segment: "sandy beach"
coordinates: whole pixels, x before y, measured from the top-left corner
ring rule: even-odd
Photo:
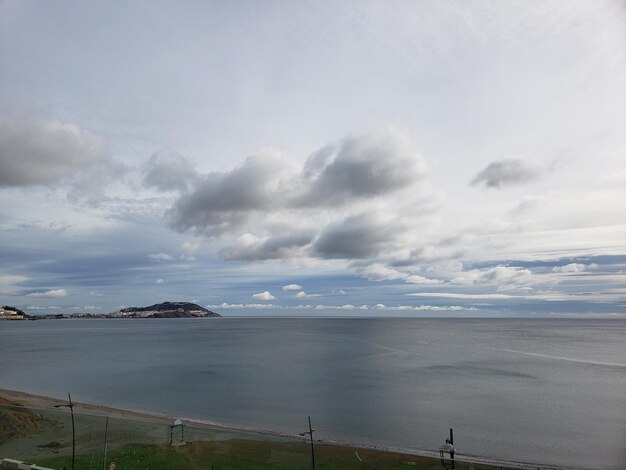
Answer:
[[[262,430],[230,427],[204,420],[163,415],[134,410],[116,408],[100,404],[85,403],[73,400],[77,409],[75,413],[86,416],[116,418],[125,420],[156,423],[168,425],[177,419],[182,419],[189,426],[225,432],[247,433],[270,437],[296,438],[299,436]],[[29,409],[39,410],[60,411],[54,406],[67,403],[66,399],[57,398],[12,390],[0,389],[0,398],[18,403]]]
[[[125,423],[126,429],[135,428],[142,429],[145,435],[153,435],[146,442],[157,444],[164,443],[168,435],[164,432],[175,419],[182,419],[191,432],[191,436],[196,433],[200,440],[209,439],[225,440],[230,439],[249,439],[261,441],[292,442],[303,441],[300,436],[264,430],[229,427],[213,422],[185,417],[177,417],[144,412],[140,410],[130,410],[111,407],[101,404],[85,403],[73,400],[76,406],[75,414],[85,420],[90,418],[103,423],[105,418]],[[60,412],[55,406],[65,404],[67,400],[20,391],[4,389],[0,389],[0,403],[17,403],[30,410],[39,412],[69,415],[69,411]],[[438,452],[434,451],[358,445],[358,443],[340,442],[316,437],[316,443],[342,448],[350,448],[413,456],[423,458],[439,459]],[[457,453],[457,460],[468,464],[493,466],[528,470],[537,468],[537,464],[501,461],[474,457]],[[558,469],[562,467],[542,466],[542,470]],[[160,429],[159,438],[156,437],[155,429]],[[203,437],[203,433],[210,433]]]

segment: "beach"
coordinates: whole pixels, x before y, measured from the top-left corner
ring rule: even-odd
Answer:
[[[121,449],[128,445],[153,446],[160,449],[167,445],[169,427],[178,418],[134,410],[126,410],[99,404],[74,402],[77,422],[77,454],[90,456],[93,461],[101,446],[101,435],[106,418],[109,427],[110,449]],[[0,389],[0,411],[25,409],[42,417],[52,428],[46,428],[0,443],[0,457],[17,457],[6,453],[17,452],[19,458],[45,461],[52,456],[69,455],[69,442],[63,434],[70,432],[68,412],[60,412],[57,406],[67,404],[67,400],[12,390]],[[236,449],[239,453],[250,453],[250,449],[280,447],[294,448],[304,455],[303,440],[301,436],[258,430],[233,428],[198,419],[184,418],[187,450],[191,444],[197,448],[218,445]],[[395,463],[404,462],[412,466],[421,465],[417,468],[439,468],[440,464],[437,453],[426,451],[398,452],[393,449],[336,442],[322,438],[316,438],[315,442],[319,452],[338,458],[348,456],[362,463],[364,458],[388,460]],[[505,468],[526,470],[535,469],[535,465],[516,462],[507,462],[473,458],[457,453],[456,464],[472,465],[475,469]],[[110,433],[113,426],[108,423],[116,423],[118,433]],[[558,467],[541,467],[547,470]],[[119,442],[120,435],[126,442]],[[58,422],[54,425],[49,424],[54,421]]]

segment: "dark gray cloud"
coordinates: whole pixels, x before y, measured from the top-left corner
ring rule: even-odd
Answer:
[[[351,216],[327,226],[313,244],[313,253],[317,256],[328,259],[362,259],[374,257],[382,251],[394,246],[398,233],[402,232],[397,225],[376,215],[367,213]]]
[[[297,211],[309,209],[332,209],[358,202],[386,196],[411,186],[418,182],[424,174],[422,158],[410,149],[407,139],[397,131],[389,129],[361,136],[347,138],[338,143],[327,145],[309,157],[301,171],[297,171],[281,156],[271,152],[250,157],[239,167],[229,172],[208,174],[192,192],[181,197],[166,214],[167,223],[177,231],[214,236],[245,229],[247,225],[251,225],[250,232],[256,230],[255,223],[267,216],[282,211],[290,211],[297,216]]]
[[[280,204],[282,192],[278,188],[286,163],[280,157],[268,153],[248,157],[243,165],[227,173],[212,173],[206,176],[194,191],[180,198],[166,214],[167,223],[176,230],[182,232],[188,231],[209,236],[213,236],[237,230],[245,224],[254,213],[271,211]]]
[[[101,140],[92,134],[72,124],[50,121],[30,122],[5,119],[0,119],[0,187],[37,185],[53,183],[80,170],[98,159],[102,146]]]
[[[330,204],[342,204],[360,198],[371,198],[391,193],[415,184],[424,174],[422,159],[411,149],[404,137],[395,131],[385,131],[345,139],[337,145],[325,147],[307,159],[303,173],[304,186],[308,187],[299,203],[306,206],[316,206]]]
[[[478,173],[471,181],[471,185],[481,185],[488,188],[495,188],[499,189],[505,186],[529,182],[537,178],[540,174],[539,170],[518,159],[506,159],[492,162],[485,168]]]
[[[220,252],[220,256],[224,259],[230,260],[247,261],[255,261],[273,259],[283,259],[292,258],[299,254],[302,254],[302,249],[311,243],[314,234],[309,232],[303,232],[301,233],[290,233],[282,235],[273,236],[263,240],[256,240],[253,236],[243,237],[240,244],[223,248]]]
[[[143,171],[143,182],[145,186],[155,188],[161,191],[179,191],[184,192],[195,186],[200,179],[200,175],[189,160],[175,153],[162,151],[154,154],[150,157],[144,166]]]

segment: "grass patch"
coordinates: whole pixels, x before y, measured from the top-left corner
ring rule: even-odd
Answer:
[[[184,456],[173,451],[168,448],[157,446],[129,446],[122,449],[108,452],[107,457],[107,465],[111,462],[115,462],[118,469],[126,470],[133,469],[166,470],[187,470],[189,467],[187,460]],[[85,470],[89,469],[100,470],[102,467],[102,454],[93,455],[76,455],[75,469]],[[52,458],[36,460],[35,463],[42,466],[57,469],[71,469],[71,456],[61,456]]]
[[[215,470],[309,470],[311,466],[310,445],[302,443],[273,443],[245,440],[230,440],[228,441],[194,442],[180,448],[180,452],[188,459],[190,470],[209,470],[213,464]],[[385,469],[442,470],[438,459],[373,450],[323,444],[315,444],[316,470],[364,470]],[[467,470],[471,465],[458,462],[457,470]],[[476,470],[493,470],[493,468],[476,465],[471,467]]]
[[[130,446],[108,453],[108,462],[115,461],[118,469],[125,470],[133,469],[150,470],[226,470],[309,470],[311,466],[310,448],[308,444],[234,439],[221,441],[203,441],[193,442],[177,448],[166,446]],[[437,459],[365,449],[319,444],[315,446],[316,452],[316,469],[321,470],[363,470],[386,469],[440,470],[441,466]],[[102,455],[77,455],[76,462],[76,469],[102,469]],[[71,457],[64,456],[38,460],[38,464],[56,469],[71,468]],[[459,470],[488,470],[494,467],[459,463],[455,466]]]

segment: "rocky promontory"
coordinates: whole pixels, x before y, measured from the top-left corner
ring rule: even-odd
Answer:
[[[222,317],[220,315],[194,303],[186,302],[168,302],[170,301],[143,307],[130,307],[121,309],[112,313],[61,313],[41,315],[30,315],[14,307],[5,306],[0,308],[0,320],[32,320],[55,319],[80,318],[191,318],[214,317]]]
[[[206,317],[220,317],[220,315],[196,304],[187,302],[165,302],[145,307],[129,307],[110,314],[111,317],[150,318],[183,318]]]

